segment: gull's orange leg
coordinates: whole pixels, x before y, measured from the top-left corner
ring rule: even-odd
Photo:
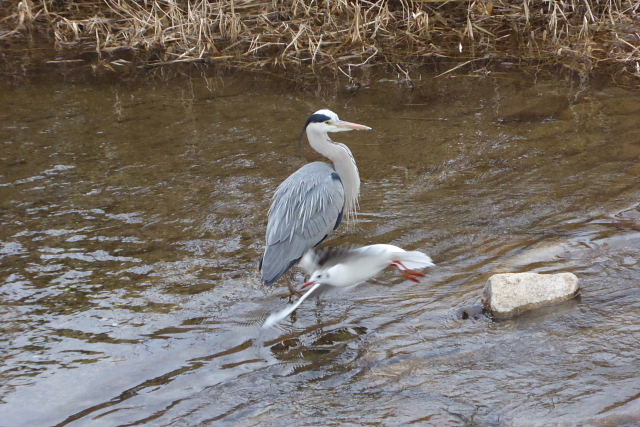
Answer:
[[[411,272],[412,270],[399,268],[401,267],[400,266],[394,262],[389,265],[391,265],[397,268],[402,274],[405,278],[414,282],[419,283],[419,279],[417,279]]]
[[[405,269],[405,271],[406,271],[413,275],[421,277],[425,277],[427,275],[426,274],[407,268],[401,261],[397,260],[392,262],[395,264],[397,264]]]

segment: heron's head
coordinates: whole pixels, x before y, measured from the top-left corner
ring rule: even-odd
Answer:
[[[321,109],[312,114],[306,122],[305,129],[309,130],[312,129],[317,131],[326,133],[331,132],[341,132],[355,130],[370,130],[370,127],[363,125],[340,120],[337,114],[330,110],[326,109]]]

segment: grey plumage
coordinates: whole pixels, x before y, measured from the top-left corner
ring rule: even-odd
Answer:
[[[329,268],[339,263],[347,263],[351,260],[363,256],[362,252],[358,250],[359,248],[351,246],[347,247],[332,247],[326,246],[322,248],[310,249],[304,254],[299,263],[299,267],[309,275],[318,270]]]
[[[317,245],[333,230],[339,225],[344,205],[344,192],[342,184],[331,165],[321,162],[313,162],[302,167],[284,181],[277,189],[269,212],[266,236],[266,249],[261,262],[262,276],[265,284],[270,285],[279,279],[290,267],[296,263],[308,249]]]

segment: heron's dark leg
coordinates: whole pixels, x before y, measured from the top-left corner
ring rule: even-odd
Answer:
[[[290,293],[289,297],[291,298],[293,296],[298,296],[298,297],[303,295],[303,292],[301,291],[296,289],[293,282],[287,282],[288,290],[289,288]]]
[[[288,294],[282,294],[281,297],[283,298],[287,298],[291,301],[292,297],[297,296],[299,297],[303,295],[303,293],[301,290],[297,290],[295,286],[295,273],[291,272],[289,272],[285,274],[284,278],[286,281],[289,292]]]

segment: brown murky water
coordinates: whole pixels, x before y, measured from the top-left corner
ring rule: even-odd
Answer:
[[[639,93],[613,87],[593,88],[581,93],[564,82],[534,82],[506,74],[495,78],[459,78],[429,82],[412,91],[384,81],[355,93],[340,89],[315,95],[259,77],[199,78],[144,84],[47,82],[0,88],[0,387],[0,426],[365,425],[470,425],[629,424],[640,423],[640,163]],[[256,270],[270,197],[277,184],[314,155],[297,144],[307,114],[323,107],[331,108],[343,118],[373,126],[374,132],[336,135],[354,151],[363,179],[360,220],[350,230],[344,227],[327,243],[391,243],[428,252],[438,265],[420,285],[407,282],[391,271],[373,283],[307,303],[279,329],[260,330],[261,320],[285,303],[276,295],[284,290],[260,287]],[[572,271],[581,279],[581,298],[510,321],[494,322],[484,317],[461,319],[461,309],[477,304],[485,279],[495,271]]]

